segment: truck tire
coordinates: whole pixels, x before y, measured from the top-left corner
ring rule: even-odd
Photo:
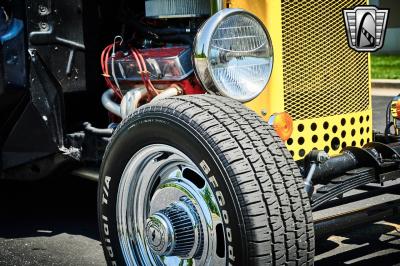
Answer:
[[[304,190],[302,177],[297,166],[273,129],[254,113],[240,103],[223,97],[206,95],[196,95],[171,98],[143,106],[128,118],[124,120],[113,135],[106,151],[100,173],[98,196],[98,216],[101,239],[108,265],[192,265],[194,260],[196,265],[312,265],[314,255],[314,231],[309,200]]]

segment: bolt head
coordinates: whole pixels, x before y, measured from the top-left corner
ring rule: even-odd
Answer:
[[[44,16],[48,15],[50,13],[48,7],[47,7],[43,5],[39,5],[38,9],[39,15]]]
[[[262,109],[261,112],[262,115],[265,116],[268,114],[267,110],[266,109]]]
[[[319,163],[323,163],[327,161],[327,159],[328,161],[330,157],[329,156],[325,151],[320,151],[317,156],[317,160]]]

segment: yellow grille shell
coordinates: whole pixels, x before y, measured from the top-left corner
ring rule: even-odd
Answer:
[[[301,159],[313,149],[325,150],[329,149],[329,155],[339,154],[343,144],[360,147],[372,140],[372,116],[369,61],[368,53],[359,53],[349,49],[342,12],[343,8],[352,8],[357,5],[364,5],[368,2],[364,0],[345,0],[341,1],[333,0],[300,1],[284,0],[230,0],[230,7],[237,8],[243,8],[257,15],[264,23],[270,33],[274,49],[274,66],[271,79],[263,93],[254,100],[245,104],[262,116],[267,121],[272,114],[284,111],[288,112],[294,119],[295,126],[291,141],[286,144],[296,160]],[[316,123],[318,128],[314,131],[310,130],[312,123]],[[325,130],[323,126],[327,120],[330,126]],[[312,141],[315,135],[319,136],[317,143]],[[305,130],[299,131],[298,125],[303,125]],[[299,144],[299,138],[303,138],[305,143]],[[335,134],[332,130],[334,126],[338,127]],[[324,136],[329,133],[329,139],[325,140]],[[346,125],[340,124],[344,117]],[[350,121],[354,117],[355,121],[353,126]],[[340,147],[336,149],[336,145],[331,145],[338,143]],[[363,116],[363,123],[358,119]],[[356,132],[353,136],[352,130]],[[344,130],[346,135],[342,136]]]
[[[336,116],[332,116],[314,119],[298,120],[294,122],[294,132],[286,144],[290,152],[295,159],[301,159],[310,151],[314,149],[320,150],[324,150],[330,154],[336,154],[346,147],[351,146],[361,147],[372,140],[372,117],[370,111],[366,111],[362,112],[359,112]]]

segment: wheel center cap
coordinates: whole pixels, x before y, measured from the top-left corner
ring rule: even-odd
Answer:
[[[147,220],[146,227],[146,235],[147,241],[149,245],[153,252],[160,255],[168,253],[168,250],[172,243],[173,234],[171,226],[168,220],[164,215],[158,213],[153,215]]]
[[[189,257],[194,256],[200,252],[202,240],[200,229],[201,227],[197,215],[191,207],[191,202],[187,199],[171,204],[170,206],[151,215],[146,221],[145,234],[148,244],[152,252],[160,256],[170,256]]]

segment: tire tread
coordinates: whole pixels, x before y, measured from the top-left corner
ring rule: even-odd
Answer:
[[[208,95],[192,95],[170,98],[143,106],[130,116],[135,116],[148,112],[164,112],[174,115],[182,122],[187,123],[204,136],[210,144],[227,170],[239,202],[245,223],[246,236],[249,249],[249,264],[254,265],[312,265],[315,247],[314,240],[314,230],[309,199],[304,190],[303,180],[296,164],[280,139],[271,127],[264,122],[259,116],[238,102],[223,97]],[[114,134],[118,133],[131,119],[127,118],[119,126]]]

